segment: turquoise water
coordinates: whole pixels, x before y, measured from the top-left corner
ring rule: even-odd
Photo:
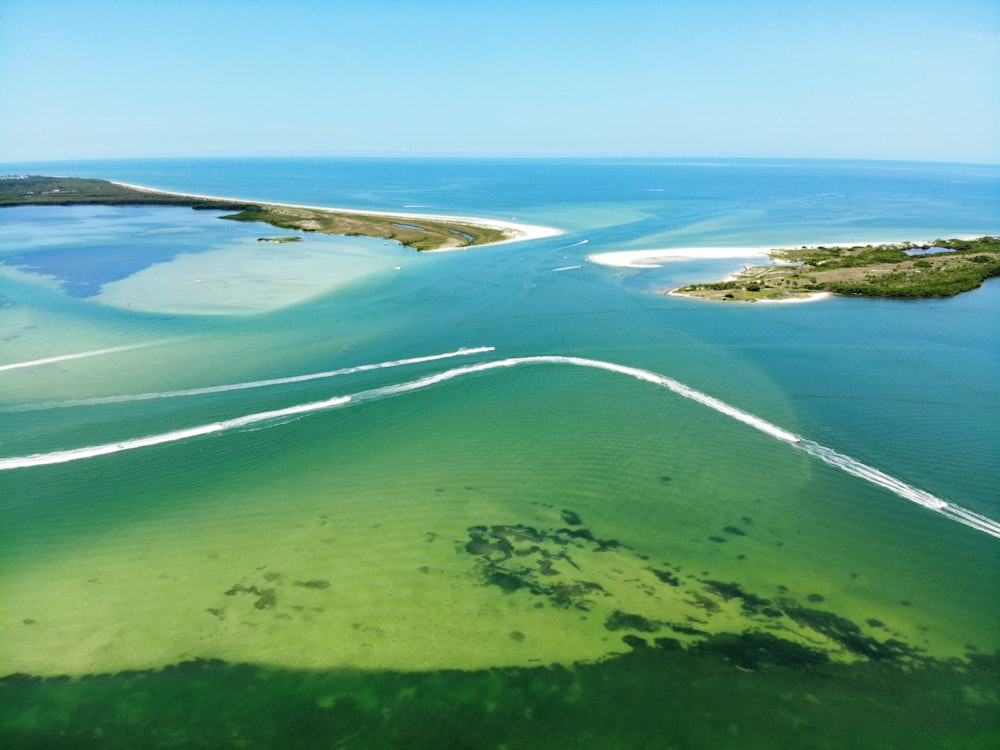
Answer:
[[[97,162],[6,166],[1,170],[103,177],[181,192],[375,210],[460,214],[559,226],[561,236],[459,252],[422,255],[378,241],[314,237],[282,246],[255,241],[286,232],[218,220],[213,213],[163,208],[30,208],[0,213],[0,503],[3,509],[0,628],[4,734],[15,744],[380,746],[557,747],[992,747],[1000,736],[995,655],[1000,644],[995,519],[1000,519],[998,281],[954,299],[912,302],[835,298],[801,305],[715,304],[663,295],[664,288],[731,273],[742,259],[692,261],[627,271],[588,263],[590,253],[678,246],[752,246],[934,238],[999,233],[1000,171],[994,166],[844,162],[675,161],[301,160]]]

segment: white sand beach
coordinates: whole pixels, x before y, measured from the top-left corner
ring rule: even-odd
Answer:
[[[744,304],[748,302],[754,304],[795,304],[819,301],[835,296],[829,292],[815,292],[792,297],[785,297],[778,299],[771,299],[765,298],[743,301]],[[698,300],[716,303],[719,301],[708,299],[695,295],[683,293],[675,289],[667,289],[664,293],[669,296]]]
[[[908,242],[917,245],[930,244],[934,239],[920,238],[899,240],[899,239],[844,241],[824,243],[810,243],[798,245],[685,247],[608,252],[593,254],[587,257],[588,261],[606,266],[636,268],[654,268],[661,267],[663,263],[699,259],[712,259],[768,257],[772,251],[825,247],[850,247]],[[977,239],[977,235],[959,235],[957,239]],[[782,261],[775,260],[776,265]]]
[[[588,261],[602,265],[616,267],[643,268],[658,268],[662,263],[698,259],[715,259],[757,257],[766,257],[774,247],[680,247],[629,251],[618,251],[593,254],[587,257]]]
[[[758,303],[767,304],[795,304],[812,302],[830,298],[835,295],[829,292],[817,292],[808,295],[792,297],[788,297],[779,299],[763,299],[757,300]]]

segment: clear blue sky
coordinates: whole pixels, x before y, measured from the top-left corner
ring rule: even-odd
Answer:
[[[256,1],[252,0],[0,0],[0,161],[122,157],[392,155],[449,156],[708,156],[868,158],[1000,162],[1000,0],[729,1],[451,0]]]

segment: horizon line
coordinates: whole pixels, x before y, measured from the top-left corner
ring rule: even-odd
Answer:
[[[471,160],[494,161],[560,161],[583,160],[618,161],[637,160],[667,160],[685,162],[852,162],[962,165],[998,167],[1000,162],[913,158],[803,156],[714,156],[634,155],[564,154],[560,155],[472,154],[463,155],[433,154],[394,154],[291,155],[220,155],[216,156],[194,155],[152,156],[101,156],[0,160],[3,165],[114,161],[165,161],[308,160],[326,159],[333,160],[405,160],[452,161]]]

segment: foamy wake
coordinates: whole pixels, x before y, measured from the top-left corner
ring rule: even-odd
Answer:
[[[796,445],[809,454],[828,464],[871,483],[889,490],[898,496],[927,508],[966,525],[994,536],[1000,538],[1000,524],[989,518],[937,497],[931,493],[908,484],[877,469],[827,447],[808,440],[802,440]]]
[[[381,369],[385,369],[495,351],[493,347],[477,347],[475,348],[463,348],[447,353],[356,366],[334,370],[295,376],[189,389],[112,396],[31,404],[24,404],[0,408],[0,412],[16,412],[117,403],[212,394],[304,382]]]
[[[81,352],[44,358],[35,360],[0,365],[0,371],[4,371],[22,368],[32,367],[50,364],[77,359],[105,355],[153,346],[157,342],[150,342]]]
[[[112,443],[69,450],[0,459],[0,471],[61,463],[177,441],[257,425],[267,426],[285,421],[289,418],[411,392],[476,373],[531,364],[563,364],[604,370],[628,376],[663,387],[683,397],[695,401],[783,442],[787,443],[828,464],[969,527],[1000,538],[1000,524],[989,518],[944,500],[833,449],[803,438],[761,418],[658,373],[608,362],[576,357],[552,355],[508,358],[458,367],[409,381],[277,410],[263,412],[186,429]],[[397,360],[393,363],[420,361],[458,355],[453,353],[414,360]],[[361,366],[371,370],[394,363]],[[475,350],[459,350],[468,353],[492,350],[485,347]],[[279,382],[297,382],[297,379],[283,379]],[[239,384],[248,388],[252,384]]]

